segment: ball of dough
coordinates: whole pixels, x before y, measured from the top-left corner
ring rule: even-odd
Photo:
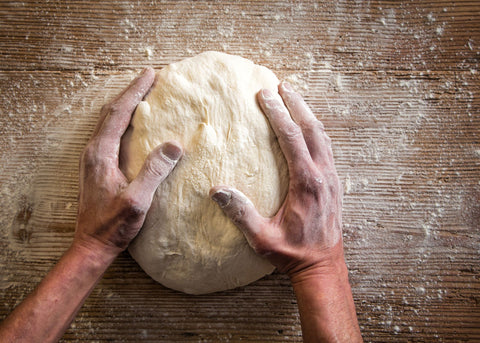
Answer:
[[[177,140],[184,146],[185,154],[172,173],[158,188],[142,229],[129,248],[129,252],[148,275],[169,288],[192,294],[201,294],[230,289],[250,283],[273,271],[274,267],[268,262],[254,253],[242,234],[209,196],[209,189],[215,185],[227,185],[237,188],[249,197],[261,214],[268,217],[274,215],[285,198],[288,186],[288,172],[285,160],[272,129],[256,101],[256,94],[262,87],[277,92],[278,79],[270,70],[241,57],[215,52],[206,52],[194,57],[169,65],[157,73],[157,80],[149,95],[138,106],[122,144],[122,169],[130,180],[136,176],[149,152],[158,145],[168,140]]]

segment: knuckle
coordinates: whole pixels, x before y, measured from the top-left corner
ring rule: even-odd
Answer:
[[[325,192],[329,194],[329,198],[334,198],[338,195],[342,193],[342,188],[340,180],[335,170],[330,170],[328,171],[323,173],[322,178],[322,192]]]
[[[306,124],[305,125],[307,133],[308,131],[308,136],[313,137],[317,139],[320,139],[320,143],[323,139],[328,146],[331,144],[331,141],[327,134],[326,134],[323,123],[315,119],[313,119]]]
[[[224,208],[224,210],[228,216],[235,224],[241,228],[247,228],[249,221],[253,218],[254,214],[254,205],[249,199],[242,195],[235,192],[233,192],[232,197],[228,204]]]
[[[328,173],[326,177],[325,177],[328,183],[328,188],[330,193],[333,194],[342,193],[340,192],[341,188],[341,184],[337,174],[335,172],[332,172]]]
[[[113,100],[109,105],[109,112],[112,113],[117,113],[121,112],[122,106],[122,105],[119,100]]]
[[[85,147],[82,154],[82,163],[86,166],[90,166],[96,164],[98,160],[98,146],[94,140],[91,140]]]
[[[331,139],[325,132],[324,134],[325,140],[328,146],[330,147],[331,145],[332,140]]]
[[[325,128],[322,122],[318,120],[314,119],[313,122],[312,126],[313,126],[315,130],[319,132],[324,133],[325,129]]]
[[[128,222],[134,222],[145,216],[147,211],[145,207],[142,202],[135,197],[128,195],[124,194],[121,200],[121,209],[125,219]]]
[[[122,105],[118,99],[115,99],[109,103],[102,106],[101,111],[102,114],[106,114],[117,113],[121,111],[122,107]]]
[[[227,210],[232,221],[237,225],[242,225],[244,218],[246,214],[246,210],[245,206],[236,204],[237,203],[232,203],[234,204],[230,204],[228,209]]]
[[[101,137],[95,137],[90,140],[85,147],[81,156],[81,163],[87,168],[106,168],[111,165],[111,159],[107,158],[109,156],[107,147],[112,146],[113,143],[106,139]]]
[[[108,114],[106,113],[110,112],[111,108],[111,103],[107,103],[109,104],[104,104],[102,107],[100,112],[102,113],[100,114]]]
[[[176,165],[176,161],[173,160],[166,156],[161,151],[154,154],[150,154],[147,158],[144,163],[145,173],[157,177],[162,178],[167,176],[174,167]]]
[[[166,167],[166,162],[164,159],[154,158],[150,156],[145,160],[145,166],[144,164],[145,172],[147,173],[154,176],[161,176],[164,174]]]
[[[290,124],[292,125],[288,125],[283,128],[282,133],[285,139],[289,142],[294,142],[302,138],[302,132],[299,126],[293,123]]]
[[[315,198],[319,198],[322,191],[324,189],[325,179],[315,168],[310,167],[308,168],[304,168],[297,172],[297,176],[294,181],[294,188],[298,190],[301,194],[306,195],[312,196]]]

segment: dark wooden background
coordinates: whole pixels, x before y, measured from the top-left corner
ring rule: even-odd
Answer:
[[[112,1],[32,1],[0,1],[0,318],[4,318],[36,285],[68,247],[73,235],[77,205],[78,158],[96,123],[100,107],[121,90],[145,65],[157,68],[210,49],[240,55],[272,69],[280,77],[291,81],[302,93],[322,121],[333,140],[337,168],[345,186],[344,207],[344,231],[345,249],[361,329],[366,342],[480,342],[480,124],[479,105],[480,3],[476,1]],[[276,273],[243,288],[204,296],[190,296],[171,291],[152,281],[125,252],[109,269],[62,340],[66,342],[146,341],[237,342],[301,342],[300,324],[294,295],[286,277]]]

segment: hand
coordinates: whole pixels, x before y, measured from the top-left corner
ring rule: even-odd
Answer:
[[[258,101],[269,121],[276,135],[287,162],[289,173],[289,189],[284,202],[274,217],[265,219],[257,211],[251,201],[239,191],[225,186],[215,186],[210,191],[211,196],[244,234],[249,243],[256,252],[266,258],[280,270],[288,274],[292,282],[298,305],[304,342],[361,342],[362,338],[359,329],[355,311],[355,307],[348,280],[348,271],[344,260],[341,230],[341,188],[334,164],[330,141],[324,130],[323,125],[315,117],[300,95],[293,91],[288,83],[283,83],[278,86],[281,99],[266,89],[258,93]]]
[[[151,152],[137,177],[130,184],[119,169],[119,150],[121,137],[129,125],[132,114],[135,108],[152,86],[155,75],[153,69],[149,68],[129,85],[115,100],[102,108],[100,120],[91,139],[84,150],[80,165],[80,187],[79,206],[76,230],[73,243],[38,286],[0,325],[0,336],[2,341],[43,342],[57,342],[65,331],[86,299],[114,259],[136,235],[142,225],[157,186],[166,178],[183,153],[181,148],[176,142],[165,143]]]
[[[213,187],[210,192],[212,197],[245,235],[249,243],[256,252],[267,259],[281,271],[292,275],[314,266],[335,264],[339,260],[343,261],[343,253],[341,241],[341,188],[334,164],[330,138],[327,135],[321,122],[317,120],[312,112],[298,93],[294,92],[288,83],[281,83],[278,88],[282,99],[266,89],[258,93],[258,101],[269,121],[276,135],[287,162],[289,171],[289,189],[285,200],[275,216],[271,218],[264,218],[257,211],[252,203],[240,191],[224,186]]]
[[[78,217],[74,242],[89,246],[94,245],[94,249],[104,250],[117,254],[126,248],[131,240],[135,237],[143,224],[146,214],[150,207],[155,192],[159,184],[167,177],[183,154],[182,148],[175,142],[168,142],[156,148],[150,153],[137,177],[129,183],[125,176],[119,169],[119,152],[121,138],[128,126],[135,108],[147,93],[153,84],[155,76],[153,69],[148,68],[137,78],[115,99],[101,109],[101,117],[94,132],[83,153],[80,165],[80,189]]]

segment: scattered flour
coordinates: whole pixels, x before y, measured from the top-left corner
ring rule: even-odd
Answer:
[[[456,247],[456,239],[478,224],[478,205],[479,179],[476,186],[462,183],[469,180],[459,164],[463,157],[476,164],[480,156],[480,147],[463,145],[457,137],[444,130],[431,130],[446,121],[456,131],[455,120],[467,120],[453,107],[450,120],[438,114],[456,100],[472,122],[476,118],[475,94],[470,91],[478,73],[478,63],[467,57],[479,52],[477,42],[471,37],[465,38],[459,56],[466,56],[456,67],[471,73],[465,81],[459,74],[453,85],[445,83],[443,88],[436,87],[436,74],[428,69],[441,60],[444,47],[441,42],[451,30],[444,14],[454,10],[444,7],[441,13],[418,10],[413,6],[398,6],[394,9],[379,8],[379,18],[351,14],[352,6],[366,6],[361,2],[337,2],[332,6],[316,2],[313,6],[282,3],[283,10],[270,9],[257,21],[251,20],[257,13],[252,9],[231,7],[219,12],[210,11],[213,6],[206,6],[203,14],[183,20],[184,12],[174,9],[164,15],[162,23],[126,16],[119,24],[120,44],[124,44],[124,53],[113,57],[105,47],[96,49],[51,41],[49,49],[59,54],[58,59],[41,61],[45,67],[68,69],[94,59],[99,67],[84,66],[86,72],[79,72],[64,84],[52,84],[33,75],[26,80],[12,80],[6,93],[0,95],[4,114],[0,119],[1,164],[0,169],[0,226],[1,268],[11,272],[0,277],[0,290],[4,291],[32,281],[28,275],[16,276],[14,261],[44,261],[51,264],[55,258],[50,251],[57,255],[70,243],[75,218],[78,156],[96,121],[99,108],[121,89],[134,74],[105,77],[104,68],[127,68],[144,55],[147,64],[160,66],[207,49],[216,49],[245,56],[274,70],[285,71],[283,76],[313,100],[312,106],[320,115],[332,140],[337,167],[344,182],[344,234],[351,271],[354,293],[364,296],[359,306],[364,325],[384,325],[383,330],[397,335],[423,333],[437,317],[430,315],[441,301],[448,301],[449,290],[438,287],[447,270],[461,269],[466,260]],[[306,46],[298,16],[308,10],[326,13],[330,17],[348,19],[331,21],[317,26],[327,36],[321,45]],[[381,56],[380,43],[355,41],[356,36],[345,34],[347,26],[351,32],[370,32],[373,38],[410,36],[415,47],[400,47],[392,40],[392,56]],[[189,32],[196,32],[195,39],[170,38],[172,45],[162,46],[163,41],[150,32],[173,32],[179,21],[185,22]],[[64,105],[37,98],[24,89],[51,88],[54,100],[64,99]],[[389,71],[398,67],[412,73],[413,78],[397,79],[379,70],[379,62]],[[413,164],[416,155],[430,152],[438,154],[436,165]],[[59,166],[65,169],[60,186],[44,174]],[[387,257],[400,251],[405,252],[404,265],[392,265]],[[239,19],[252,21],[256,35],[245,35]],[[444,270],[428,270],[427,265],[445,257]],[[66,26],[45,26],[45,35],[53,37]],[[410,18],[423,20],[426,25],[412,26],[404,25]],[[378,340],[373,329],[368,326],[366,340]],[[410,325],[409,320],[418,321],[425,322],[425,329]],[[135,3],[121,3],[127,13],[135,8]],[[351,60],[367,77],[356,76]],[[403,281],[402,276],[416,274],[417,281]],[[35,145],[26,146],[24,141],[36,135]],[[407,284],[406,288],[391,295],[389,290]],[[56,21],[54,12],[38,17]],[[390,65],[386,57],[399,59],[399,65]],[[296,53],[298,57],[284,60],[288,51]],[[80,63],[67,59],[72,53],[79,57]],[[467,247],[480,255],[478,246]],[[458,224],[457,232],[445,229]],[[66,130],[60,128],[66,122],[71,123]],[[219,14],[228,20],[217,22]],[[371,251],[381,246],[386,247],[380,251]],[[395,55],[399,50],[407,56]],[[15,3],[24,10],[25,4]],[[470,233],[475,240],[478,235]]]

